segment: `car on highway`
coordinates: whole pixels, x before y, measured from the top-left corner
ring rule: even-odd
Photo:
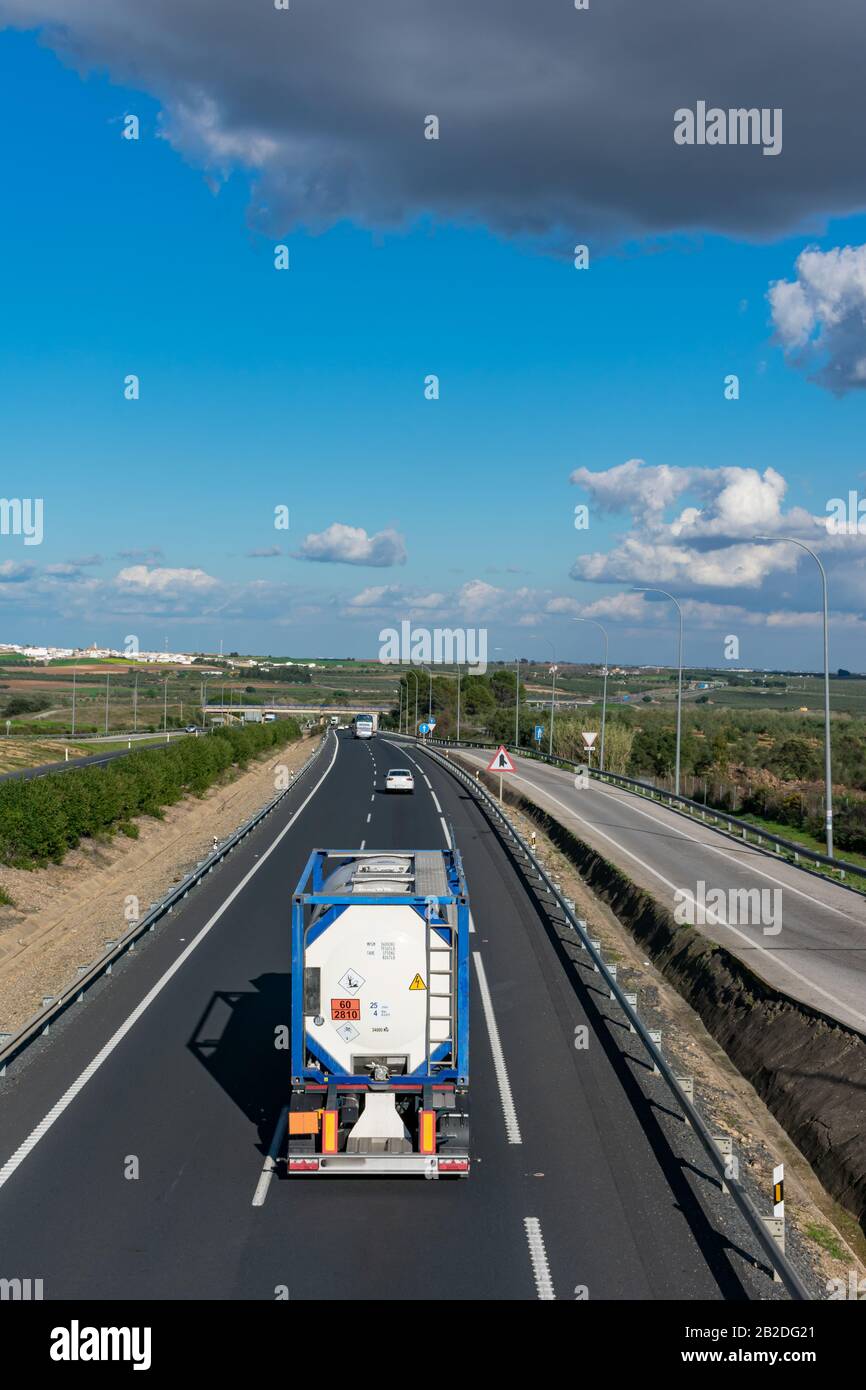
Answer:
[[[402,768],[389,769],[386,775],[385,784],[385,791],[414,792],[414,777],[410,770]]]

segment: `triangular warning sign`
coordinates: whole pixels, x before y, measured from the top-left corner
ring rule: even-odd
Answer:
[[[426,990],[426,985],[421,976],[416,973],[409,987],[409,991]]]
[[[510,772],[515,772],[515,767],[507,751],[504,746],[500,746],[496,753],[488,765],[487,771]]]

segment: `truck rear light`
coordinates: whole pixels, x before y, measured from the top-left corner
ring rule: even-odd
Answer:
[[[469,1170],[469,1158],[439,1158],[438,1163],[438,1170],[440,1173],[447,1172],[460,1172]]]
[[[306,1172],[317,1171],[319,1167],[319,1162],[318,1158],[290,1158],[288,1162],[288,1167],[290,1172]]]

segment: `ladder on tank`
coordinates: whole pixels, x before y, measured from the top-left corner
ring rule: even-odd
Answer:
[[[456,1021],[454,1014],[455,990],[456,913],[453,907],[446,908],[446,917],[433,920],[434,914],[441,910],[439,905],[429,904],[427,910],[426,960],[427,964],[427,991],[425,1035],[427,1074],[431,1074],[434,1066],[447,1067],[456,1065],[455,1049]],[[447,1042],[448,1050],[434,1060],[433,1054]],[[443,937],[437,927],[449,930],[450,942]]]

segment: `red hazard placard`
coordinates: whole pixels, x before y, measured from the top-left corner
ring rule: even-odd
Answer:
[[[352,998],[343,998],[337,999],[331,998],[331,1018],[335,1021],[360,1021],[360,1000]]]
[[[489,764],[487,770],[495,772],[513,772],[516,770],[510,756],[504,746],[500,746],[496,753]]]

